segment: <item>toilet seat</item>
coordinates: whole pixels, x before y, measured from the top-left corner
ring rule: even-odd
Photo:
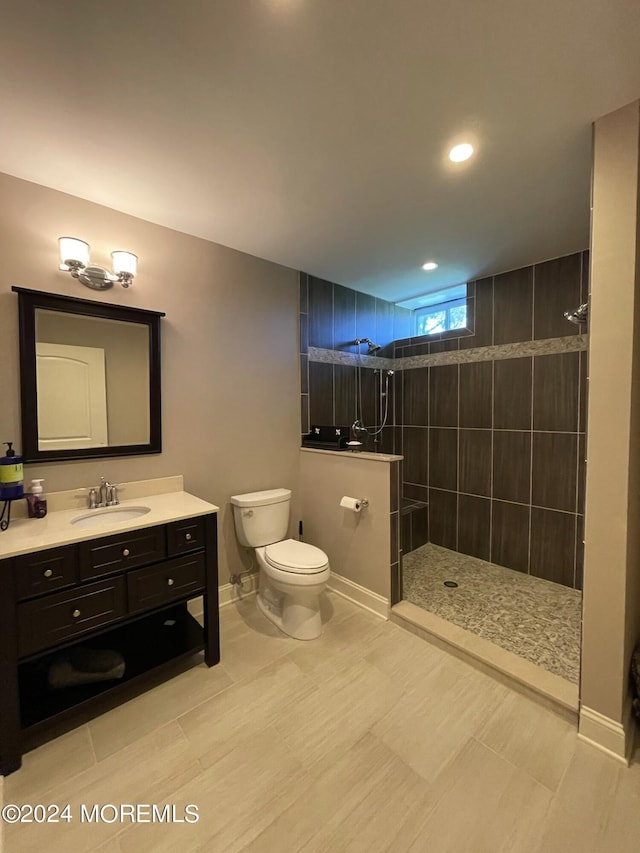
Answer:
[[[268,545],[264,551],[265,561],[273,567],[282,571],[298,574],[315,574],[323,571],[328,566],[328,557],[322,550],[307,543],[300,542],[292,539],[288,539]]]

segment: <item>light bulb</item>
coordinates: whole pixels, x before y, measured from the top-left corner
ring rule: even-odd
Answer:
[[[89,244],[79,239],[70,237],[60,237],[58,241],[59,243],[60,269],[69,269],[72,264],[76,266],[86,267],[89,263],[90,248]]]
[[[452,162],[462,162],[470,158],[474,152],[474,149],[472,145],[468,143],[461,143],[452,148],[449,153],[449,157]]]

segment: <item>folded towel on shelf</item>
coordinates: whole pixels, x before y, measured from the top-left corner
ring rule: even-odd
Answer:
[[[125,661],[121,654],[114,650],[105,650],[82,647],[77,647],[62,652],[54,657],[49,666],[48,675],[48,686],[53,689],[118,679],[123,677],[125,670]]]

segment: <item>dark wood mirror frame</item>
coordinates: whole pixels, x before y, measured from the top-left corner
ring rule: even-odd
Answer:
[[[161,453],[162,447],[161,404],[160,331],[160,321],[165,313],[58,295],[17,287],[11,287],[18,294],[19,304],[20,374],[21,394],[22,442],[22,455],[26,463],[85,459]],[[75,449],[39,450],[37,406],[36,355],[36,309],[46,310],[133,323],[147,326],[149,337],[149,402],[150,428],[149,443]]]

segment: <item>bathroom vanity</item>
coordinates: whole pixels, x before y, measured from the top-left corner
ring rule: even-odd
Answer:
[[[44,519],[17,519],[0,538],[0,771],[4,776],[20,768],[22,753],[48,736],[119,703],[176,671],[176,663],[202,652],[208,667],[219,662],[218,594],[216,513],[218,508],[182,491],[122,502],[113,512],[71,509],[52,512]],[[120,679],[63,687],[49,687],[50,665],[62,651],[76,648],[116,651],[125,661],[125,673]],[[188,612],[188,601],[203,596],[203,626]]]

